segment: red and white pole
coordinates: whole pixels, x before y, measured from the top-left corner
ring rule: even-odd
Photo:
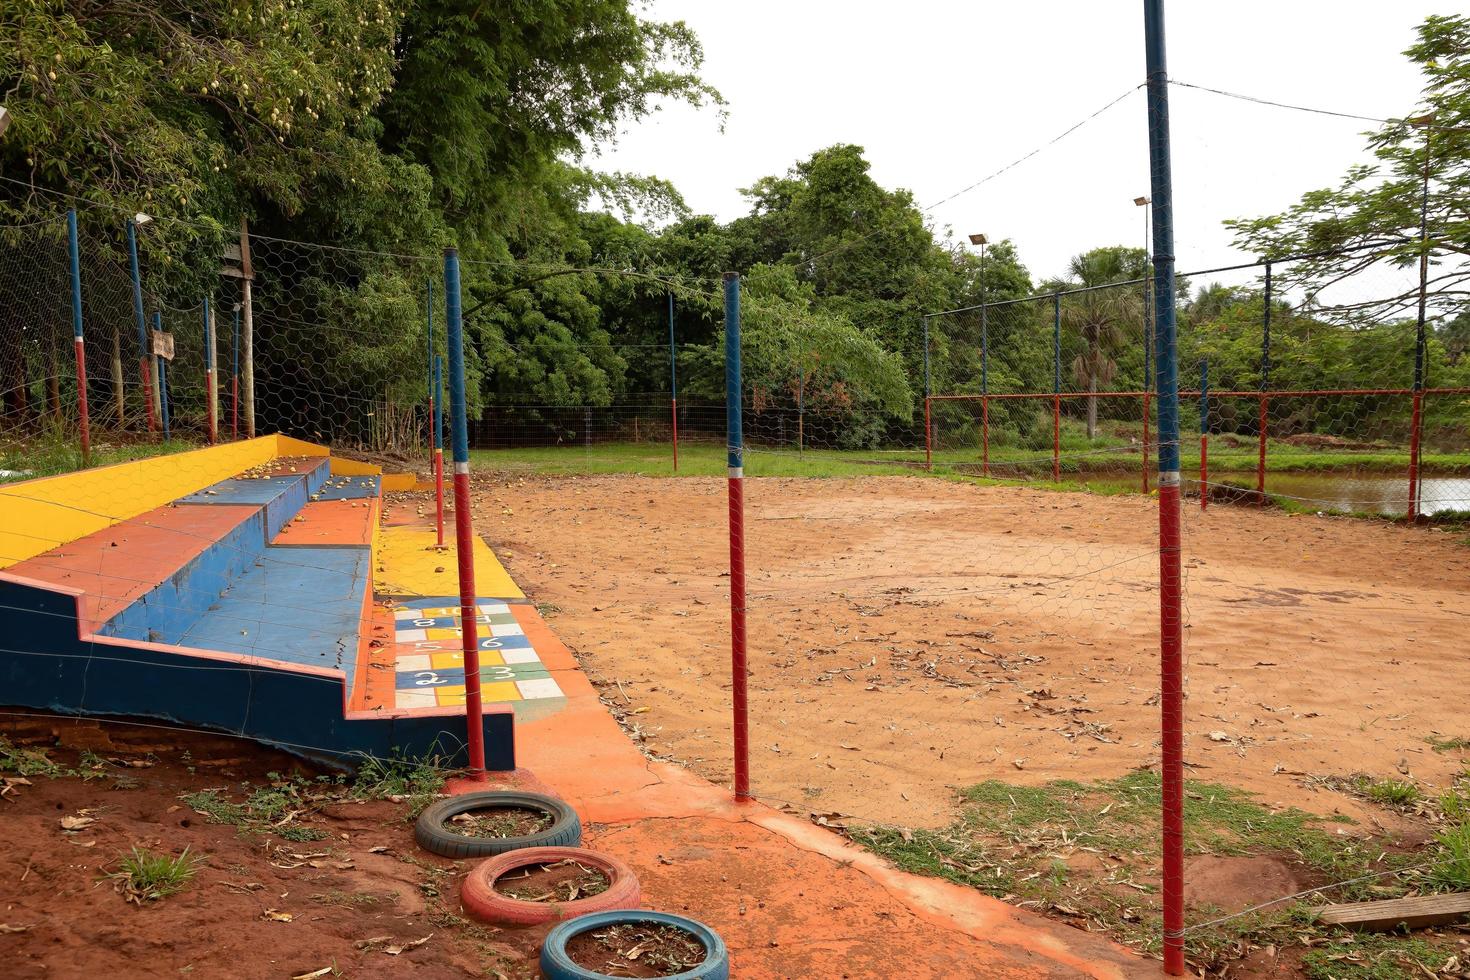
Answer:
[[[467,743],[471,779],[485,778],[485,755],[482,698],[477,627],[477,605],[473,553],[473,533],[470,494],[469,467],[460,273],[457,249],[445,249],[444,275],[445,279],[453,454],[453,482],[462,643],[466,696]]]

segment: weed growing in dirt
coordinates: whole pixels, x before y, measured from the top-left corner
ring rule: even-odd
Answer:
[[[351,790],[352,796],[359,799],[401,798],[409,804],[409,819],[413,818],[439,795],[443,788],[446,771],[438,755],[416,758],[397,756],[386,759],[368,757],[358,769]]]
[[[272,833],[289,841],[304,842],[323,839],[328,835],[321,829],[291,822],[299,815],[312,812],[321,801],[306,794],[312,787],[310,780],[299,778],[253,789],[243,802],[238,803],[225,798],[220,789],[210,789],[180,796],[181,801],[213,823],[236,826],[244,834]]]
[[[181,891],[195,875],[200,859],[190,854],[187,846],[179,856],[162,855],[134,846],[129,854],[122,858],[120,870],[107,875],[129,902],[140,904],[158,900]]]
[[[1330,942],[1310,950],[1303,956],[1302,964],[1309,980],[1401,980],[1406,977],[1421,976],[1437,977],[1454,955],[1452,951],[1437,947],[1418,937],[1366,934],[1344,933],[1337,936]]]
[[[1416,785],[1405,781],[1389,779],[1378,780],[1367,776],[1356,776],[1352,781],[1352,789],[1360,795],[1389,808],[1404,810],[1412,809],[1414,805],[1423,799],[1423,795]]]
[[[1453,737],[1441,739],[1434,736],[1429,736],[1424,740],[1437,752],[1446,752],[1470,749],[1470,738],[1460,737]]]
[[[0,737],[0,772],[12,773],[24,777],[36,776],[50,778],[57,778],[72,774],[70,770],[52,760],[41,750],[22,749],[15,746],[7,739]]]
[[[884,827],[850,829],[848,835],[907,870],[943,877],[1023,905],[1040,908],[1076,922],[1084,921],[1146,951],[1156,951],[1161,925],[1158,893],[1161,786],[1157,773],[1139,771],[1095,785],[1063,780],[1040,787],[1019,787],[992,780],[961,791],[959,819],[939,831]],[[1290,862],[1312,878],[1337,882],[1390,866],[1407,866],[1413,858],[1385,857],[1374,843],[1330,833],[1319,826],[1322,819],[1295,809],[1272,809],[1242,791],[1208,783],[1188,782],[1185,799],[1185,849],[1189,855],[1270,856]],[[1190,954],[1202,962],[1220,961],[1237,954],[1247,941],[1288,941],[1311,918],[1301,908],[1285,905],[1190,935]],[[1337,890],[1343,901],[1370,896],[1372,881]],[[1211,910],[1196,910],[1196,919],[1210,918]]]

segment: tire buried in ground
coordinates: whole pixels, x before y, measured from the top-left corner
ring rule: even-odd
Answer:
[[[543,944],[540,956],[540,966],[545,980],[604,980],[617,974],[599,973],[577,964],[568,953],[568,945],[579,937],[592,932],[619,926],[671,926],[687,934],[704,947],[705,955],[703,961],[675,974],[665,974],[666,980],[728,980],[730,975],[728,950],[719,935],[702,923],[685,917],[654,911],[631,910],[603,912],[586,915],[559,924],[552,928]]]
[[[529,847],[575,847],[581,843],[581,826],[577,813],[563,801],[543,794],[520,791],[487,791],[454,796],[434,803],[421,812],[415,824],[415,839],[420,846],[431,853],[454,859],[493,856]],[[510,836],[480,836],[456,832],[450,823],[455,817],[486,809],[517,809],[539,814],[550,820],[550,825],[533,833]]]
[[[461,903],[466,913],[481,921],[498,924],[524,926],[563,921],[588,914],[612,910],[637,909],[641,901],[641,886],[630,867],[616,857],[580,847],[536,847],[522,849],[490,858],[474,868],[464,881],[461,892]],[[536,865],[557,865],[567,861],[599,874],[606,882],[606,888],[596,894],[559,901],[539,901],[512,897],[496,890],[497,881],[504,887],[508,877],[518,870]]]

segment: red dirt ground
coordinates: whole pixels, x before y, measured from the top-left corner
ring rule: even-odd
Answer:
[[[910,826],[943,825],[953,813],[953,790],[991,777],[1023,784],[1111,777],[1158,762],[1156,500],[951,483],[923,478],[879,477],[862,479],[746,480],[753,784],[763,798]],[[1470,548],[1440,530],[1222,506],[1186,515],[1188,701],[1185,752],[1192,777],[1258,791],[1268,802],[1348,815],[1371,827],[1384,812],[1322,786],[1318,777],[1358,772],[1416,781],[1430,793],[1461,768],[1460,753],[1435,753],[1426,738],[1469,736],[1459,693],[1470,688],[1463,638],[1470,623]],[[627,711],[650,754],[681,761],[717,783],[730,780],[727,536],[723,479],[487,477],[476,481],[476,526],[612,701]]]

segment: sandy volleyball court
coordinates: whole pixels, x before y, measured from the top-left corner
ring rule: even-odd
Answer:
[[[747,480],[753,785],[759,795],[805,808],[921,827],[950,819],[954,788],[993,778],[1023,783],[1111,777],[1158,762],[1156,502],[1151,499],[984,487],[919,478]],[[1428,739],[1470,736],[1465,695],[1470,688],[1470,547],[1440,530],[1222,506],[1186,516],[1188,702],[1186,755],[1192,777],[1258,791],[1266,802],[1373,821],[1376,814],[1318,778],[1356,773],[1415,780],[1430,791],[1459,770],[1462,751],[1435,752]],[[500,477],[492,474],[476,482],[477,526],[587,668],[645,735],[647,748],[719,782],[730,779],[728,593],[724,482],[706,479]]]

